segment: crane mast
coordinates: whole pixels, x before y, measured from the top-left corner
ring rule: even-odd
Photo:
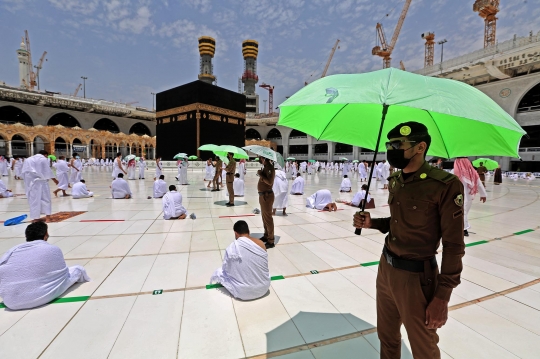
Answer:
[[[332,49],[327,62],[325,66],[324,70],[322,73],[321,78],[325,77],[331,62],[335,52],[338,47],[338,45],[340,41],[338,38],[333,48]]]
[[[432,66],[434,61],[434,56],[435,34],[431,32],[426,32],[428,33],[424,33],[420,36],[426,41],[425,44],[425,56],[424,67]]]
[[[269,91],[269,101],[268,99],[269,105],[269,109],[268,113],[271,114],[273,113],[273,94],[274,86],[273,86],[266,84],[264,82],[258,87],[264,88]]]
[[[496,44],[496,24],[497,18],[496,16],[499,11],[499,0],[476,0],[473,6],[473,11],[479,13],[479,16],[483,18],[485,22],[484,44],[484,48],[491,46]]]

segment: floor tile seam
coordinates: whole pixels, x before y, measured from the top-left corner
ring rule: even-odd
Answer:
[[[6,329],[3,333],[0,333],[0,337],[4,335],[6,333],[16,324],[27,315],[31,312],[31,310],[27,310],[27,311],[23,316],[18,319],[11,325],[7,328]]]
[[[505,317],[494,311],[488,308],[481,305],[480,306],[481,308],[492,313],[493,314],[506,320],[510,322],[535,335],[540,337],[540,334],[536,333],[525,327],[521,324],[519,322],[515,321],[511,318],[507,317]],[[510,297],[504,296],[504,297],[509,299],[526,307],[528,307],[535,310],[536,311],[540,311],[540,310],[539,310],[519,301],[514,299]]]
[[[490,255],[491,254],[497,255],[504,258],[508,260],[520,261],[525,264],[531,265],[539,268],[539,264],[529,263],[529,261],[540,261],[540,257],[536,257],[526,253],[521,253],[514,250],[509,249],[505,249],[502,251],[489,251]],[[524,256],[520,259],[516,259],[516,258],[511,256],[512,254],[515,256]],[[488,242],[494,241],[492,240],[488,240]],[[499,247],[495,247],[500,249],[502,249]]]
[[[526,303],[525,303],[519,299],[510,297],[506,295],[505,296],[505,297],[521,304],[525,306],[535,310],[539,312],[540,312],[540,309],[534,307]],[[529,289],[527,288],[521,288],[524,289]],[[537,291],[532,291],[535,292]],[[507,293],[510,294],[512,293]]]
[[[514,282],[510,280],[506,279],[492,273],[486,272],[485,270],[479,269],[476,268],[469,265],[464,264],[464,266],[466,266],[477,271],[490,275],[498,279],[500,279],[514,284],[515,285],[519,285],[523,283]],[[472,282],[470,279],[464,278],[471,282]],[[510,268],[505,267],[505,268],[510,269]],[[521,271],[520,273],[522,273]],[[525,274],[524,272],[523,274]]]
[[[534,204],[535,203],[540,199],[540,195],[537,191],[533,191],[536,195],[536,199],[533,201],[525,205],[504,211],[505,212],[495,213],[481,217],[473,218],[476,219],[480,219],[485,218],[492,217],[496,215],[505,214],[509,212],[511,212],[522,209],[529,206]]]
[[[114,340],[114,341],[110,347],[109,352],[108,350],[107,359],[110,356],[123,329],[136,303],[139,298],[138,295],[133,302],[122,324],[122,325],[118,331]]]
[[[519,251],[519,250],[514,248],[510,248],[495,246],[498,248],[503,249],[506,253],[506,251],[510,251],[515,253],[518,254],[523,254],[531,257],[534,258],[540,259],[540,251],[539,249],[535,249],[539,252],[538,254],[534,254],[530,253],[530,250],[536,248],[528,248],[523,246],[517,245],[519,244],[515,244],[513,245],[519,246],[523,248],[523,251]]]
[[[337,269],[314,252],[309,249],[309,248],[305,246],[305,243],[309,243],[307,242],[303,242],[299,244],[301,245],[317,257],[329,266],[334,269]],[[354,262],[358,262],[353,258],[352,258],[345,253],[335,248],[330,245],[333,248],[337,250],[341,253],[346,256]],[[324,240],[320,240],[324,243],[328,245],[330,244],[325,243]],[[338,267],[341,268],[343,267]],[[316,269],[315,267],[314,269]]]
[[[182,332],[182,327],[184,310],[186,301],[186,297],[185,292],[183,296],[182,308],[178,332],[178,336],[176,344],[176,358],[178,359],[179,357],[180,347],[180,339]],[[188,254],[188,257],[186,271],[185,283],[187,284],[187,278],[189,270],[190,257]]]

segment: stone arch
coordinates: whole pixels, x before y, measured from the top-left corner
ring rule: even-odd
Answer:
[[[29,142],[27,137],[23,134],[17,133],[11,136],[11,141],[12,153],[13,157],[22,156],[28,156],[28,148],[27,143]]]
[[[81,127],[80,123],[75,117],[70,114],[64,112],[60,112],[55,114],[50,117],[47,123],[48,126],[52,126],[61,125],[65,127]]]
[[[306,133],[299,131],[295,129],[293,129],[289,135],[289,138],[298,137],[307,137]]]
[[[335,146],[335,153],[352,153],[353,151],[353,146],[351,145],[340,143],[336,143]]]
[[[18,122],[27,125],[33,126],[33,122],[30,116],[24,111],[16,106],[9,105],[0,107],[0,123],[16,123]]]
[[[36,134],[32,140],[33,144],[33,148],[34,154],[35,154],[42,150],[51,151],[50,146],[50,140],[47,136],[40,134]]]
[[[277,128],[274,128],[270,130],[266,137],[267,140],[276,139],[282,138],[282,134],[281,133]]]
[[[536,110],[534,111],[540,110],[540,81],[524,92],[524,94],[519,101],[517,107],[516,112],[525,112],[531,110]],[[524,111],[520,111],[521,108]]]
[[[108,118],[101,118],[94,123],[93,128],[94,128],[98,130],[107,131],[113,133],[120,133],[120,130],[117,124],[112,120]]]
[[[149,128],[144,124],[140,122],[138,122],[131,126],[131,127],[129,131],[129,134],[136,133],[134,134],[141,135],[145,135],[151,136],[151,133]]]
[[[26,134],[18,132],[17,132],[10,135],[5,135],[9,138],[7,139],[12,141],[15,136],[17,136],[21,137],[24,141],[29,142],[30,140]]]
[[[245,138],[246,140],[250,140],[253,139],[258,140],[262,139],[262,137],[260,133],[256,130],[252,128],[250,128],[246,130],[245,134]]]

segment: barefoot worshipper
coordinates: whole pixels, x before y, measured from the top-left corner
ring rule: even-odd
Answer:
[[[139,169],[139,179],[145,179],[145,174],[144,176],[145,170],[146,168],[147,170],[147,165],[143,156],[141,156],[138,163]]]
[[[292,185],[291,188],[290,194],[295,195],[303,195],[304,191],[305,181],[303,177],[302,177],[300,173],[297,173]]]
[[[48,158],[48,151],[42,150],[37,154],[30,157],[25,161],[21,171],[21,175],[24,180],[25,188],[30,208],[30,218],[34,221],[39,220],[42,213],[46,215],[46,220],[49,220],[52,211],[51,200],[51,194],[48,182],[48,180],[54,177],[50,167],[50,162]]]
[[[85,183],[85,180],[81,179],[79,182],[74,184],[72,190],[72,198],[75,199],[88,198],[93,197],[93,192],[89,191],[88,190]]]
[[[175,185],[169,185],[169,191],[162,197],[163,211],[163,217],[165,220],[174,219],[185,219],[187,214],[187,210],[183,207],[182,200],[182,194],[178,193]]]
[[[13,197],[12,191],[8,189],[7,188],[2,179],[0,177],[0,198],[6,198]]]
[[[259,298],[263,296],[268,292],[270,285],[270,277],[268,261],[268,254],[266,250],[265,245],[261,240],[250,236],[249,228],[246,222],[241,220],[236,222],[233,227],[235,237],[235,241],[226,248],[222,266],[215,271],[211,278],[211,284],[220,283],[235,298],[243,300],[251,300]]]
[[[62,190],[63,196],[67,196],[66,190],[68,189],[69,185],[69,179],[68,175],[69,171],[69,165],[65,160],[65,156],[59,156],[57,162],[52,165],[56,168],[56,180],[58,181],[57,185],[57,189],[53,192],[55,196],[58,196],[58,192]]]
[[[129,186],[128,182],[123,179],[123,174],[119,173],[117,178],[113,180],[111,186],[110,185],[112,197],[114,199],[128,199],[132,198],[132,193]]]
[[[457,158],[454,162],[454,175],[458,177],[462,183],[464,188],[463,212],[464,226],[464,236],[469,236],[468,230],[470,226],[468,219],[468,212],[469,212],[476,194],[480,193],[480,202],[486,203],[487,195],[486,191],[479,175],[472,165],[468,158]]]
[[[314,209],[322,210],[335,211],[337,210],[337,206],[332,200],[331,192],[327,189],[321,189],[316,192],[306,199],[306,207]]]
[[[86,282],[90,280],[84,268],[79,265],[67,267],[61,248],[46,242],[49,237],[47,224],[43,222],[36,222],[28,225],[25,231],[26,243],[19,244],[6,252],[0,259],[0,294],[7,308],[14,310],[31,309],[48,303],[63,294],[69,287],[78,282]]]
[[[286,209],[288,202],[288,181],[285,172],[279,169],[278,168],[275,172],[274,184],[272,188],[274,193],[274,200],[272,214],[275,215],[277,209],[282,209],[282,215],[287,216]]]
[[[167,192],[167,184],[164,180],[164,175],[160,175],[159,179],[155,180],[153,186],[153,198],[162,198]]]

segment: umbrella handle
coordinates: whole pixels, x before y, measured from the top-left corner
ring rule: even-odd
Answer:
[[[383,128],[384,122],[388,111],[389,105],[383,104],[382,118],[375,149],[369,175],[367,187],[368,187],[367,191],[366,191],[363,203],[361,205],[361,211],[364,212],[371,183],[377,155]],[[355,235],[361,235],[362,231],[362,228],[355,228]]]

